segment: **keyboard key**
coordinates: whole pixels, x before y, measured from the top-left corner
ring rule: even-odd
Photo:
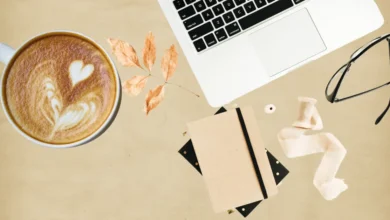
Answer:
[[[195,40],[194,45],[195,47],[198,52],[200,52],[206,49],[207,48],[205,43],[204,43],[203,39],[200,39],[196,41]]]
[[[189,6],[179,11],[179,15],[181,18],[183,20],[195,14],[196,13],[193,7],[194,6]]]
[[[205,0],[208,7],[215,6],[213,5],[217,4],[217,0]]]
[[[184,0],[174,0],[173,2],[176,9],[180,9],[184,7],[185,5]]]
[[[204,2],[203,1],[204,0],[202,0],[200,1],[199,1],[194,4],[197,11],[198,12],[200,12],[206,9],[206,6]]]
[[[211,23],[209,22],[207,23],[202,25],[190,31],[189,32],[190,37],[193,41],[194,40],[205,35],[214,30],[214,29]]]
[[[197,0],[186,0],[186,4],[191,4]]]
[[[234,2],[233,4],[233,0],[227,0],[223,2],[223,4],[226,10],[227,11],[235,7]]]
[[[187,30],[188,30],[197,26],[203,23],[203,20],[201,16],[200,15],[196,15],[196,16],[190,18],[183,22]]]
[[[212,9],[207,9],[209,10],[204,11],[202,14],[205,21],[207,21],[213,18],[214,18],[214,16],[211,10]]]
[[[242,29],[245,30],[277,14],[293,6],[293,4],[291,0],[280,0],[264,8],[246,16],[239,20],[239,23]]]
[[[227,39],[227,35],[224,29],[223,28],[221,29],[216,31],[215,34],[219,42],[223,41],[223,40]]]
[[[225,14],[224,13],[223,17],[225,21],[225,23],[229,23],[235,20],[234,15],[230,12],[229,12]]]
[[[269,4],[270,3],[275,2],[277,0],[267,0]]]
[[[241,31],[239,25],[238,27],[238,23],[236,22],[235,22],[231,24],[226,26],[226,28],[225,26],[227,32],[229,36],[232,36],[240,32]]]
[[[305,0],[293,0],[295,4],[298,4],[304,1]]]
[[[246,2],[246,0],[235,0],[235,2],[237,6],[242,4]]]
[[[249,2],[245,4],[244,7],[247,13],[251,13],[252,12],[256,9],[255,6],[253,2]]]
[[[236,18],[240,18],[245,15],[245,13],[243,7],[239,7],[233,10],[233,11],[236,17]]]
[[[253,1],[255,2],[257,7],[260,8],[266,5],[266,3],[267,5],[266,0],[257,0]]]
[[[212,34],[210,34],[204,37],[204,41],[205,40],[208,47],[210,47],[218,43],[217,42],[217,41],[215,37],[214,38],[214,34],[210,33]]]
[[[217,29],[223,26],[224,24],[224,23],[221,17],[219,17],[217,18],[212,21],[215,28],[216,29]]]
[[[222,14],[223,12],[224,14],[224,10],[222,5],[220,4],[212,8],[214,12],[215,15],[218,16]]]

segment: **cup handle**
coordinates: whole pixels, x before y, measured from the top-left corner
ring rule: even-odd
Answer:
[[[0,62],[5,63],[3,64],[7,65],[15,53],[16,51],[14,49],[7,45],[2,43],[0,43]]]

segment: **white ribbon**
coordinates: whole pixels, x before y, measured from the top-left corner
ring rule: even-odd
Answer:
[[[323,133],[311,135],[305,135],[304,133],[309,130],[320,130],[324,127],[321,118],[315,105],[317,100],[310,98],[301,98],[298,99],[300,103],[300,113],[297,121],[293,125],[292,127],[282,129],[278,135],[278,139],[282,147],[284,152],[288,158],[292,158],[304,156],[317,153],[324,153],[324,156],[315,174],[313,182],[315,186],[326,200],[332,200],[338,197],[343,192],[349,188],[342,179],[335,178],[337,172],[345,156],[347,151],[338,139],[333,134],[327,133]]]

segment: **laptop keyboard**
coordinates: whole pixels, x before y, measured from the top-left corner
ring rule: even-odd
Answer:
[[[178,12],[179,16],[183,21],[184,26],[188,32],[190,38],[193,42],[195,49],[199,52],[206,50],[206,49],[222,43],[228,39],[243,32],[252,27],[300,3],[306,0],[174,0],[173,3]]]

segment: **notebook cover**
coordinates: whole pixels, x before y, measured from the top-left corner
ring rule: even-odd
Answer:
[[[268,158],[276,184],[278,184],[286,177],[289,172],[271,153],[267,151],[266,154]],[[202,175],[202,171],[192,144],[192,143],[191,139],[180,149],[179,153],[198,171]],[[236,209],[242,216],[247,217],[258,205],[262,201],[257,201],[248,204],[237,207]],[[225,108],[220,108],[216,114],[218,114],[226,112]]]
[[[202,164],[203,178],[209,193],[210,199],[215,212],[219,213],[241,205],[255,202],[277,194],[277,188],[261,137],[260,132],[253,109],[250,107],[245,107],[214,116],[208,117],[192,122],[188,123],[189,131],[199,163]]]

